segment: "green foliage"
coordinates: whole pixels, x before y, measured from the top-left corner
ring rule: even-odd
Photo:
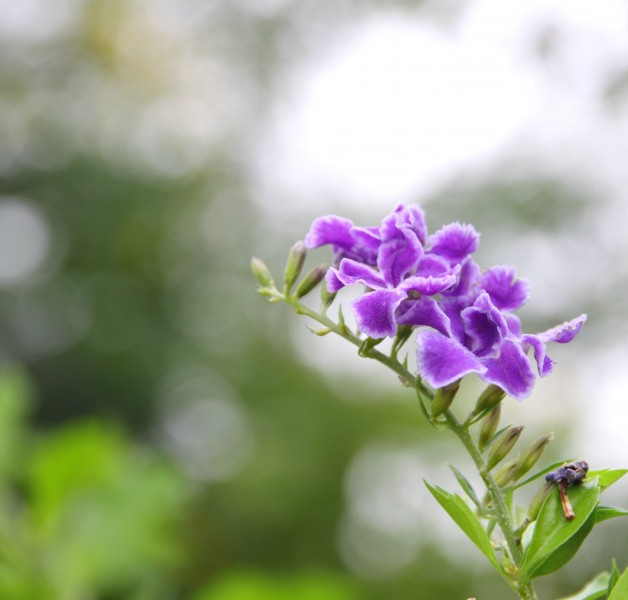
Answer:
[[[488,559],[498,572],[503,573],[492,546],[489,538],[480,521],[461,497],[456,494],[451,494],[437,486],[431,486],[428,482],[424,480],[425,485],[437,501],[469,538],[480,550]]]
[[[209,585],[199,593],[193,596],[190,600],[356,600],[361,597],[355,585],[350,580],[322,572],[317,572],[289,575],[271,574],[259,571],[245,570],[240,570],[225,574],[217,581]]]
[[[567,560],[573,556],[572,547],[569,542],[585,526],[598,501],[600,490],[595,481],[571,488],[569,497],[575,512],[575,518],[569,522],[565,517],[557,489],[546,498],[538,517],[532,538],[525,554],[521,569],[521,578],[526,581],[546,572],[553,567],[559,568]]]
[[[609,595],[608,600],[628,600],[628,569],[626,569],[618,580],[614,584],[611,590]]]
[[[590,581],[579,591],[575,594],[568,597],[561,598],[560,600],[596,600],[603,598],[607,595],[607,589],[609,584],[610,576],[606,571],[598,575]]]

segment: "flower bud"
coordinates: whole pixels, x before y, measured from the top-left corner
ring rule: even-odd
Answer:
[[[515,476],[519,465],[519,459],[512,459],[505,463],[494,476],[495,483],[501,488],[516,480]]]
[[[478,399],[472,415],[478,415],[498,404],[502,401],[506,394],[504,390],[495,384],[491,384],[484,390]]]
[[[275,283],[269,269],[263,261],[259,258],[253,257],[250,264],[252,272],[259,284],[263,287],[274,287]]]
[[[495,466],[509,453],[516,443],[520,436],[523,430],[523,426],[517,426],[515,427],[509,427],[499,438],[494,444],[488,456],[487,469],[490,470]]]
[[[479,447],[482,452],[486,448],[496,431],[499,424],[501,413],[501,404],[497,404],[485,418],[479,435]]]
[[[533,498],[528,509],[526,520],[529,523],[535,521],[539,513],[545,499],[552,488],[554,483],[548,482],[541,488],[537,492]]]
[[[439,416],[447,410],[453,401],[459,389],[461,380],[458,380],[453,383],[437,390],[431,406],[431,415],[433,419]]]
[[[554,437],[553,432],[537,438],[523,453],[520,460],[518,469],[516,473],[515,480],[519,479],[533,467],[539,460],[546,446],[552,441]]]
[[[328,268],[324,263],[315,267],[307,273],[298,285],[295,294],[297,298],[301,298],[314,289],[324,278]]]
[[[290,250],[284,273],[284,282],[287,288],[290,289],[300,274],[307,254],[305,244],[301,241],[297,241]]]

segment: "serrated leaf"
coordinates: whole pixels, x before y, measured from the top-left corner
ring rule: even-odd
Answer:
[[[596,524],[604,521],[610,519],[623,516],[628,516],[628,510],[613,507],[599,506],[595,510],[595,522]]]
[[[595,523],[594,513],[592,513],[581,528],[571,537],[566,542],[560,546],[532,572],[530,578],[535,578],[552,573],[561,568],[575,556],[583,542],[590,533]]]
[[[579,531],[585,524],[596,506],[600,492],[597,482],[593,481],[587,484],[576,485],[569,488],[568,494],[576,516],[571,522],[566,519],[563,512],[558,489],[551,490],[543,504],[538,517],[532,538],[524,556],[521,568],[521,578],[527,582],[534,577],[534,572],[559,548]]]
[[[489,538],[478,519],[470,508],[461,497],[456,494],[452,494],[437,486],[433,486],[424,480],[425,485],[437,501],[469,538],[489,560],[496,570],[503,574],[501,567],[496,557],[491,543]]]
[[[553,470],[565,464],[565,461],[560,461],[554,463],[535,473],[524,480],[512,486],[513,490],[520,488],[535,480]]]
[[[598,477],[598,484],[602,491],[606,489],[623,477],[628,471],[628,469],[603,469],[605,470],[589,471],[588,477],[593,478]]]
[[[602,598],[606,595],[608,584],[610,577],[609,573],[603,572],[598,575],[590,581],[577,593],[568,597],[561,598],[560,600],[596,600]]]
[[[612,590],[607,600],[628,600],[628,569],[626,569],[612,589]]]
[[[448,465],[454,474],[458,482],[467,495],[475,505],[479,508],[481,508],[481,504],[471,484],[463,474],[454,466],[454,465],[450,464]]]

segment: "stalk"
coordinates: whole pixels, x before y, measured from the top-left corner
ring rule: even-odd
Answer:
[[[362,355],[375,360],[386,366],[396,373],[404,384],[415,388],[422,412],[430,424],[443,424],[457,436],[471,457],[486,487],[495,509],[495,519],[505,539],[513,563],[518,571],[523,559],[523,553],[521,547],[517,542],[502,489],[497,485],[486,464],[468,429],[470,423],[461,424],[449,409],[443,412],[444,420],[435,421],[428,412],[427,400],[433,400],[433,394],[425,387],[420,378],[415,376],[394,357],[387,355],[372,347],[364,348]],[[359,349],[363,348],[363,340],[351,332],[343,325],[335,323],[324,314],[320,314],[299,302],[298,298],[289,293],[282,294],[276,291],[272,295],[292,306],[296,313],[306,315],[351,343]],[[515,579],[513,582],[522,600],[538,600],[533,584],[531,582],[522,588]]]

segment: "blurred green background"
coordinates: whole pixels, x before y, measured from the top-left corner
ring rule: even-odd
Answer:
[[[423,203],[432,231],[452,220],[471,222],[483,233],[480,264],[513,263],[533,282],[534,297],[523,313],[532,332],[588,311],[590,320],[577,343],[553,352],[562,364],[524,405],[509,404],[508,418],[527,425],[529,440],[552,428],[559,438],[547,457],[584,456],[596,468],[626,465],[625,425],[627,286],[623,152],[626,127],[626,64],[600,51],[588,56],[596,35],[564,36],[564,15],[545,12],[516,39],[530,54],[529,67],[562,90],[542,97],[543,112],[479,165],[469,162],[409,183],[403,198],[392,193],[363,197],[350,184],[314,171],[300,181],[273,142],[277,127],[297,143],[306,133],[288,117],[311,65],[324,64],[365,23],[427,23],[458,40],[462,18],[491,9],[491,2],[334,1],[242,0],[232,2],[105,0],[0,1],[0,598],[10,600],[380,600],[500,598],[509,594],[423,490],[422,476],[453,489],[445,462],[466,464],[453,440],[442,439],[424,424],[411,396],[382,367],[367,364],[334,339],[309,336],[303,320],[258,298],[248,265],[251,254],[263,257],[279,275],[288,248],[320,213],[337,212],[365,225],[376,224],[398,201]],[[571,593],[614,556],[626,567],[628,530],[616,525],[594,534],[573,566],[540,582],[542,598]],[[554,113],[570,109],[581,128],[545,141],[528,133],[543,131]],[[392,149],[368,137],[353,142],[378,149],[374,164],[357,165],[366,178]],[[584,50],[583,73],[602,73],[577,87],[568,60]],[[334,111],[330,128],[342,131],[352,115]],[[445,146],[453,135],[445,120],[441,123]],[[500,93],[498,73],[495,88],[482,90],[487,97]],[[322,250],[308,260],[313,264],[328,259]],[[466,402],[481,388],[471,381]],[[374,65],[372,95],[379,93]],[[419,74],[399,72],[403,82]],[[403,125],[395,134],[405,143]]]

